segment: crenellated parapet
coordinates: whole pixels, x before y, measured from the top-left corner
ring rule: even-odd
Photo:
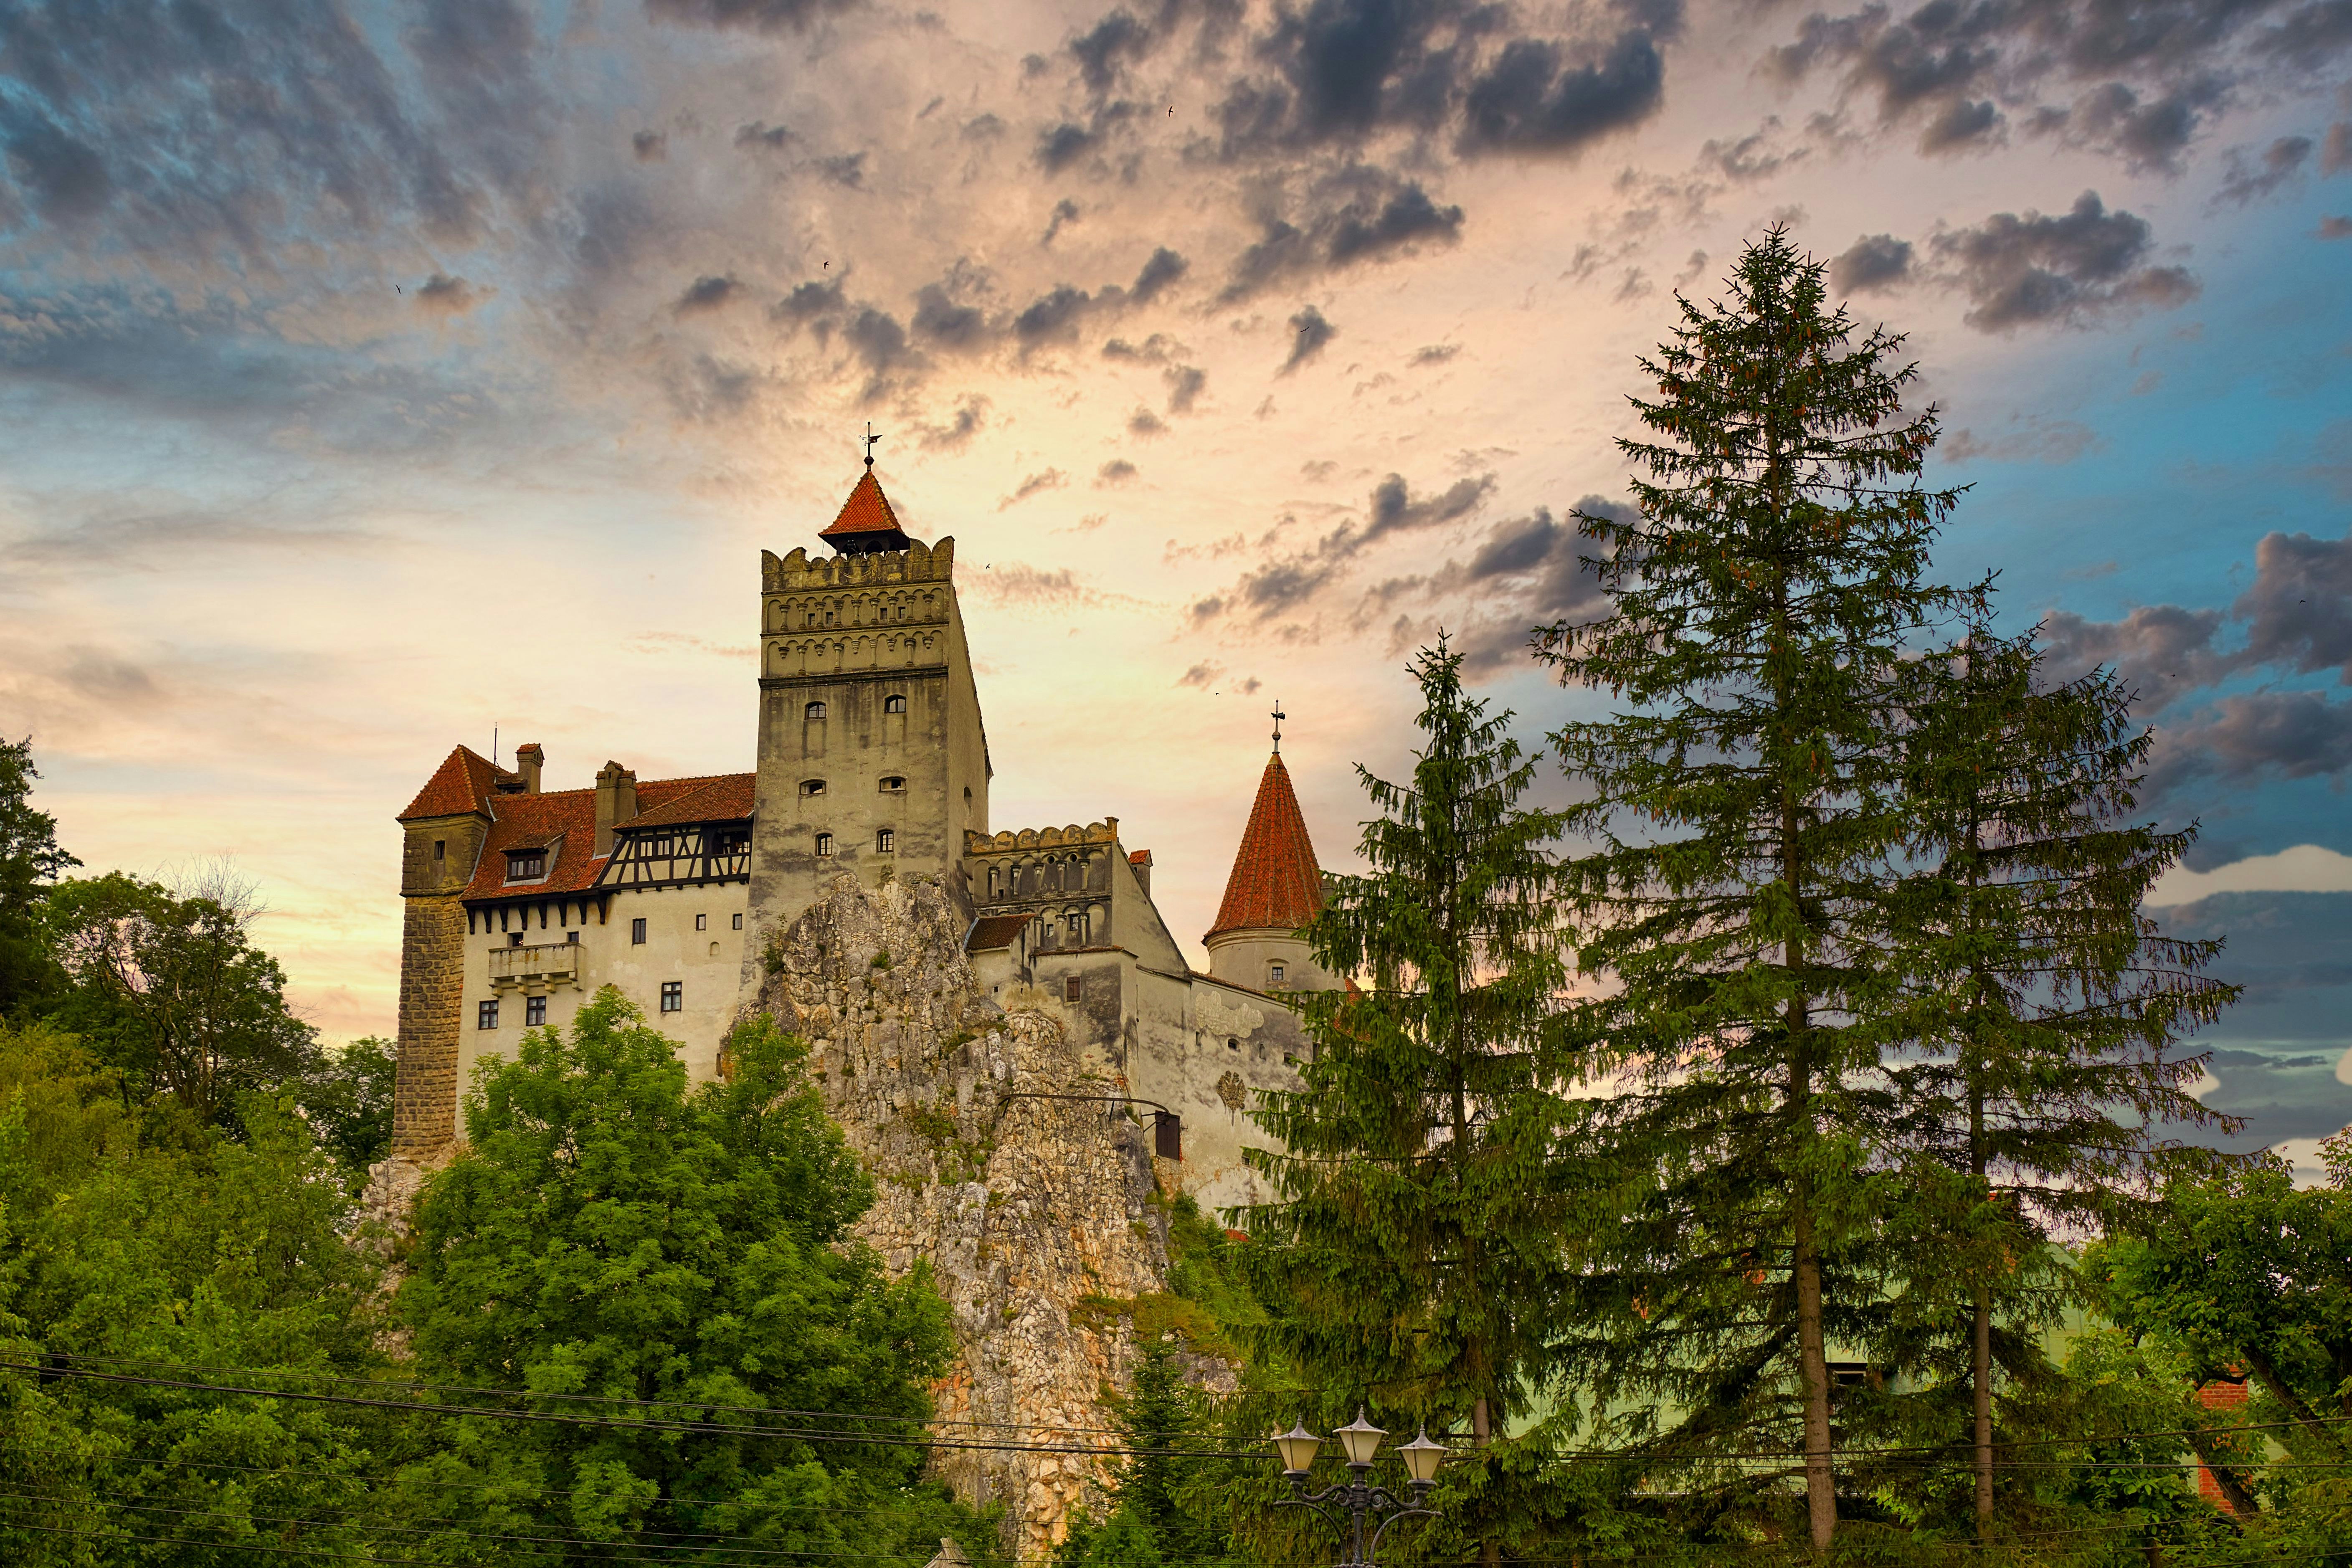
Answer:
[[[1021,850],[1089,846],[1115,846],[1118,842],[1118,817],[1110,816],[1092,825],[1000,831],[992,835],[971,831],[965,833],[965,852],[969,857]]]
[[[763,591],[769,594],[843,588],[876,587],[904,583],[948,583],[951,581],[955,542],[950,536],[930,545],[913,540],[907,550],[852,554],[810,556],[804,547],[795,547],[785,557],[762,550]]]

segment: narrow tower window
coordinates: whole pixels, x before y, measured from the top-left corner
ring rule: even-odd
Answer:
[[[804,710],[804,719],[811,721],[823,721],[826,716],[826,704],[820,700],[807,703]]]
[[[645,944],[647,941],[646,920],[643,918],[635,918],[631,921],[631,944]]]
[[[894,848],[894,830],[887,827],[877,829],[876,843],[877,851],[882,853],[892,853]]]
[[[886,713],[903,713],[907,711],[907,700],[904,695],[893,694],[885,698],[884,710]]]
[[[820,858],[830,858],[834,853],[834,836],[828,832],[820,832],[815,836],[814,847],[814,854]]]

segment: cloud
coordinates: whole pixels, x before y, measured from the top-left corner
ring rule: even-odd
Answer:
[[[2224,619],[2220,610],[2189,610],[2171,605],[2137,607],[2120,623],[2091,622],[2071,612],[2055,612],[2042,622],[2042,644],[2053,671],[2066,679],[2100,665],[2110,665],[2138,695],[2139,711],[2152,714],[2225,678],[2236,668],[2235,661],[2214,647]]]
[[[1458,241],[1465,215],[1458,205],[1438,205],[1417,183],[1369,164],[1353,164],[1318,175],[1293,196],[1286,185],[1260,186],[1256,196],[1258,237],[1235,257],[1220,296],[1225,303],[1244,300],[1287,280],[1412,253],[1426,245],[1449,246]]]
[[[1997,333],[2027,325],[2084,323],[2111,312],[2144,307],[2170,310],[2196,297],[2200,287],[2185,268],[2148,265],[2152,230],[2144,219],[2125,211],[2107,212],[2095,192],[2084,192],[2065,215],[1998,213],[1977,226],[1937,235],[1930,247],[1973,303],[1964,321],[1981,331]]]
[[[732,276],[706,275],[698,278],[684,290],[673,307],[674,312],[680,316],[717,310],[740,295],[740,286]]]
[[[1156,248],[1141,268],[1130,290],[1130,296],[1137,304],[1149,304],[1153,302],[1186,275],[1190,263],[1181,254],[1163,246]]]
[[[1318,356],[1336,334],[1336,330],[1313,305],[1308,305],[1288,319],[1293,334],[1290,350],[1278,374],[1286,374]]]
[[[2105,444],[2095,432],[2077,420],[2038,420],[2021,428],[1990,437],[1978,437],[1970,428],[1961,427],[1940,444],[1947,459],[1958,464],[1978,459],[2003,461],[2039,461],[2051,464],[2068,464]]]
[[[2177,866],[2166,871],[2150,890],[2146,902],[2154,906],[2187,904],[2219,893],[2263,891],[2352,892],[2352,858],[2318,845],[2305,843],[2273,854],[2246,858],[2200,873]]]
[[[1098,470],[1095,482],[1097,488],[1108,488],[1121,485],[1137,478],[1139,471],[1133,461],[1123,458],[1114,458],[1104,463]]]
[[[2159,731],[2149,771],[2149,791],[2158,797],[2177,791],[2191,780],[2216,775],[2236,782],[2264,775],[2294,779],[2337,775],[2352,765],[2352,703],[2332,703],[2314,690],[2236,694],[2224,697],[2203,716],[2189,723]]]
[[[464,279],[436,271],[418,288],[414,297],[417,309],[427,313],[454,316],[470,311],[485,296]]]
[[[2325,239],[2334,239],[2352,237],[2352,216],[2324,216],[2316,231],[2316,237]]]
[[[1177,686],[1208,690],[1225,672],[1225,668],[1213,663],[1202,662],[1192,665],[1174,681]]]
[[[1409,363],[1415,366],[1439,364],[1450,361],[1461,352],[1461,345],[1457,343],[1440,343],[1422,346],[1412,354]]]
[[[1883,234],[1859,237],[1853,246],[1833,258],[1829,266],[1832,285],[1843,293],[1875,292],[1895,289],[1911,280],[1914,248],[1911,242]]]
[[[2249,159],[2244,149],[2233,149],[2229,157],[2229,174],[2214,198],[2243,206],[2271,195],[2299,174],[2315,146],[2309,137],[2291,136],[2276,139],[2255,159]]]
[[[2338,121],[2329,127],[2323,140],[2318,167],[2322,176],[2331,176],[2352,170],[2352,121]]]
[[[814,166],[823,177],[834,184],[851,189],[863,188],[865,163],[867,154],[862,152],[822,157],[817,160]]]
[[[1126,426],[1129,434],[1139,438],[1148,439],[1166,434],[1169,428],[1166,423],[1149,408],[1139,407],[1130,415]]]
[[[1074,122],[1065,121],[1048,128],[1040,134],[1034,155],[1037,163],[1049,174],[1059,173],[1086,155],[1100,144],[1101,137],[1098,132]]]
[[[667,153],[667,138],[665,133],[648,130],[642,130],[633,134],[632,142],[634,154],[640,163],[658,162],[666,160]]]
[[[848,11],[862,0],[644,0],[646,15],[657,22],[765,32],[803,31],[821,17]]]
[[[1471,84],[1466,98],[1463,143],[1469,150],[1570,152],[1610,133],[1636,124],[1656,111],[1663,100],[1664,60],[1654,38],[1644,32],[1630,30],[1619,36],[1601,57],[1575,64],[1559,45],[1542,39],[1514,39],[1488,70]]]
[[[1066,198],[1057,202],[1052,213],[1048,226],[1039,243],[1050,246],[1065,226],[1079,220],[1082,213],[1075,201]]]
[[[1304,608],[1342,579],[1363,551],[1390,536],[1430,531],[1467,519],[1484,504],[1497,482],[1492,472],[1465,478],[1433,494],[1414,495],[1401,474],[1385,476],[1369,494],[1362,523],[1344,522],[1300,550],[1272,557],[1246,573],[1229,589],[1194,604],[1191,614],[1197,624],[1231,613],[1260,621]]]
[[[2274,531],[2264,536],[2256,546],[2256,581],[2231,605],[2231,618],[2250,623],[2248,641],[2241,658],[2245,664],[2284,667],[2303,675],[2335,668],[2342,684],[2352,685],[2352,532],[2335,542]]]
[[[782,124],[771,126],[764,121],[756,121],[739,126],[733,143],[740,148],[782,150],[792,138],[792,133]]]
[[[996,510],[1002,511],[1043,491],[1062,488],[1066,482],[1066,475],[1058,468],[1050,468],[1026,477],[1011,494],[1002,499]]]
[[[1168,410],[1171,414],[1185,414],[1192,412],[1199,396],[1205,388],[1207,377],[1204,372],[1192,365],[1171,364],[1162,372],[1163,379],[1169,387]]]
[[[919,441],[926,450],[961,450],[982,426],[989,401],[985,396],[974,394],[960,398],[950,420],[943,426],[927,426],[919,427]]]

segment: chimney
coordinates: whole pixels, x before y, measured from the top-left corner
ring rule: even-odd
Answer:
[[[541,794],[543,751],[540,743],[532,742],[518,746],[516,752],[517,771],[523,780],[524,794]]]
[[[615,761],[609,761],[596,776],[594,855],[600,857],[608,856],[613,847],[615,827],[634,818],[638,814],[635,772],[625,769]]]

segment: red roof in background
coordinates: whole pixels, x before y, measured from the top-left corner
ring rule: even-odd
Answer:
[[[1204,940],[1241,928],[1300,929],[1311,921],[1323,906],[1321,877],[1286,768],[1276,753],[1266,766],[1229,879],[1215,923]]]
[[[1034,917],[1030,915],[983,916],[976,921],[967,939],[967,952],[983,952],[1010,947]]]
[[[460,745],[445,762],[398,820],[477,813],[492,818],[482,854],[463,896],[469,899],[575,892],[590,887],[604,862],[594,854],[595,790],[581,789],[534,794],[501,792],[499,780],[518,781],[520,777]],[[637,784],[638,815],[619,826],[625,828],[742,820],[754,816],[756,773],[748,773],[647,781]],[[549,847],[551,858],[545,879],[509,886],[505,880],[507,849]]]
[[[462,745],[455,749],[396,821],[488,811],[499,778],[515,776]]]
[[[904,531],[870,468],[858,480],[835,521],[819,534],[820,539],[837,540],[856,536],[886,533],[904,536]]]

